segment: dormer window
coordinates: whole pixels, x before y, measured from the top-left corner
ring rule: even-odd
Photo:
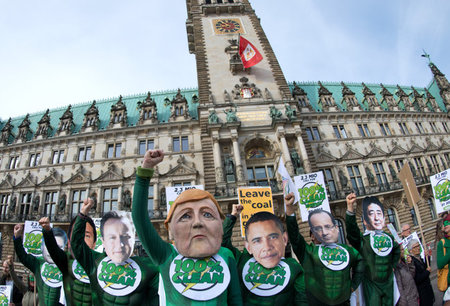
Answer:
[[[127,109],[125,105],[122,100],[122,96],[119,96],[119,100],[116,104],[111,106],[111,109],[110,122],[109,126],[112,127],[117,124],[121,126],[125,126],[127,122]]]
[[[92,130],[98,128],[99,118],[98,110],[96,106],[96,101],[94,100],[92,104],[84,115],[85,116],[84,121],[82,127],[82,131],[83,131],[87,128],[91,129]]]

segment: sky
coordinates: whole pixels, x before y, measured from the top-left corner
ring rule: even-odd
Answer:
[[[107,98],[159,91],[197,87],[195,56],[188,51],[185,23],[187,15],[185,1],[126,0],[85,0],[69,1],[47,0],[33,1],[29,0],[15,1],[0,0],[0,119],[4,120],[50,109]],[[358,82],[426,87],[433,78],[426,59],[421,56],[423,48],[442,72],[450,78],[450,61],[448,57],[450,46],[450,1],[446,0],[339,0],[281,0],[250,0],[257,14],[288,81]]]

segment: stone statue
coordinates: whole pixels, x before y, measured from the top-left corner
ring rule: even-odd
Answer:
[[[397,181],[398,179],[396,172],[393,166],[391,165],[389,165],[389,167],[390,173],[394,181]]]
[[[304,172],[303,164],[301,160],[299,155],[296,150],[291,150],[290,154],[293,166],[296,174],[303,174]]]
[[[132,202],[131,198],[131,194],[129,190],[125,190],[127,191],[123,192],[123,204],[124,202],[123,208],[126,209],[131,209],[131,202]]]
[[[161,189],[160,198],[160,207],[165,207],[167,206],[166,197],[166,193],[165,188],[163,188]]]
[[[416,169],[415,168],[411,162],[407,162],[409,163],[409,166],[411,170],[413,177],[416,177],[417,175]]]
[[[342,169],[338,171],[338,174],[341,185],[342,188],[344,189],[348,187],[348,179],[346,175],[344,173]]]
[[[234,163],[232,157],[228,156],[229,157],[226,157],[224,161],[225,167],[225,173],[228,174],[234,174]]]
[[[290,121],[296,118],[296,116],[294,108],[292,108],[289,104],[285,104],[285,114],[289,121],[290,119]]]
[[[33,200],[33,203],[32,208],[33,212],[38,212],[39,205],[40,201],[40,197],[39,196],[35,196]]]
[[[226,118],[227,122],[237,122],[238,120],[236,113],[236,106],[234,112],[231,108],[223,112],[226,114]]]
[[[94,204],[92,208],[90,209],[94,211],[95,211],[97,207],[97,195],[94,191],[90,196],[90,197],[94,202]]]
[[[272,120],[279,119],[282,115],[281,111],[278,110],[275,106],[271,106],[270,108],[270,112],[269,114],[272,119]]]
[[[13,197],[10,202],[9,207],[9,212],[10,214],[14,214],[16,209],[17,197]]]
[[[210,111],[208,119],[208,123],[211,124],[215,124],[219,123],[219,119],[215,110],[211,110],[213,111]]]
[[[59,212],[63,212],[66,205],[66,196],[67,195],[63,194],[60,199],[58,205],[58,210]]]
[[[365,170],[368,178],[369,184],[370,185],[375,185],[376,183],[375,177],[372,172],[368,167],[365,167]]]

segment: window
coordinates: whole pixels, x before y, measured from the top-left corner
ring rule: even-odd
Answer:
[[[330,168],[328,168],[323,170],[326,183],[328,191],[329,196],[330,194],[331,199],[336,199],[337,197],[337,192],[336,185],[332,172]]]
[[[388,123],[379,123],[382,135],[387,136],[391,136],[392,134],[390,129]]]
[[[154,202],[154,187],[153,185],[149,185],[148,190],[148,202],[147,206],[148,208],[148,212],[149,216],[153,216]]]
[[[382,163],[380,162],[378,163],[373,163],[373,166],[377,180],[378,183],[380,187],[387,187],[388,183],[388,182],[385,170]]]
[[[139,143],[139,153],[140,155],[144,155],[146,151],[155,149],[154,148],[154,141],[153,139],[150,139],[146,140],[141,140]]]
[[[189,149],[188,136],[183,136],[181,137],[173,137],[173,152],[175,152],[188,151]]]
[[[58,193],[56,192],[46,192],[45,194],[44,213],[47,216],[54,216],[56,212],[56,206],[58,197]]]
[[[410,210],[411,216],[413,223],[414,226],[417,226],[418,224],[418,222],[415,210],[416,209],[412,208]]]
[[[178,182],[173,184],[174,187],[183,186],[191,186],[191,183],[189,182]]]
[[[31,201],[32,197],[32,193],[22,193],[20,197],[20,214],[19,216],[20,220],[26,220],[30,212]]]
[[[340,220],[335,218],[336,224],[338,227],[339,232],[338,239],[338,243],[341,244],[346,244],[345,235],[344,227],[343,226],[343,222]]]
[[[345,130],[344,125],[341,125],[337,126],[333,126],[334,131],[337,138],[339,139],[343,138],[347,138],[347,134]]]
[[[59,164],[63,162],[64,154],[64,150],[55,150],[57,151],[53,151],[53,155],[52,162],[54,164]]]
[[[276,179],[274,175],[274,168],[271,164],[267,166],[262,166],[248,167],[247,169],[247,173],[249,182],[249,186],[265,186],[276,187]]]
[[[370,137],[371,135],[369,130],[367,124],[358,124],[358,128],[361,136],[364,137]]]
[[[362,177],[358,165],[354,165],[352,166],[347,166],[347,170],[351,181],[352,187],[356,194],[358,195],[365,194],[365,191]]]
[[[121,143],[117,143],[113,144],[109,144],[108,146],[107,157],[110,158],[117,158],[121,157]]]
[[[423,127],[421,122],[416,122],[415,124],[417,129],[419,133],[420,134],[424,134],[425,132],[424,128]]]
[[[31,154],[30,156],[29,165],[27,166],[32,167],[36,167],[39,163],[40,157],[40,153],[34,153],[36,154]]]
[[[91,146],[86,146],[88,147],[83,147],[79,148],[78,162],[79,161],[91,160],[91,153],[92,149]]]
[[[418,172],[421,177],[425,177],[426,176],[424,166],[420,158],[414,158],[415,163],[416,167],[416,168]]]
[[[103,191],[103,206],[102,204],[103,209],[103,213],[105,213],[109,211],[113,211],[118,210],[118,188],[105,188]]]
[[[2,218],[3,220],[7,213],[7,206],[10,200],[10,194],[0,194],[0,216],[1,220]]]
[[[437,173],[441,172],[440,167],[438,162],[437,157],[436,155],[431,155],[430,157],[434,171]]]
[[[431,130],[432,128],[433,133],[437,133],[439,132],[438,130],[435,122],[430,122]]]
[[[445,132],[448,133],[449,133],[449,129],[447,123],[448,122],[442,122],[443,127]]]
[[[405,123],[401,122],[402,123],[398,123],[400,130],[402,135],[408,135],[410,134],[408,129]]]
[[[10,157],[10,159],[8,169],[17,169],[19,167],[20,157],[21,156],[12,156],[14,157]]]
[[[432,219],[437,219],[437,215],[434,203],[433,198],[428,198],[427,203],[429,207]]]
[[[74,190],[72,193],[72,209],[71,214],[72,212],[72,217],[74,217],[79,213],[84,200],[86,199],[86,190]]]
[[[405,162],[401,159],[398,159],[394,161],[397,169],[397,172],[400,172],[403,167],[404,163]]]
[[[389,222],[393,225],[397,232],[398,231],[399,231],[398,223],[397,219],[397,215],[395,209],[393,208],[388,208],[387,210],[388,218]]]
[[[320,140],[320,135],[317,127],[311,127],[313,128],[307,127],[306,130],[307,136],[309,141]]]

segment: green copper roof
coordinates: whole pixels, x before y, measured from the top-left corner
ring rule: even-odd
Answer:
[[[163,103],[166,98],[172,101],[177,94],[177,90],[165,91],[150,93],[156,104],[157,113],[159,124],[167,123],[170,117],[171,105]],[[126,96],[121,99],[127,109],[127,126],[135,126],[139,119],[139,109],[137,103],[139,101],[143,102],[147,97],[147,93]],[[96,100],[96,106],[98,110],[99,118],[99,130],[105,130],[109,124],[111,112],[111,106],[115,105],[118,101],[120,97]],[[71,108],[73,116],[74,127],[71,133],[78,133],[82,126],[85,114],[92,104],[93,101],[74,105]],[[185,97],[188,102],[189,112],[192,119],[197,120],[197,111],[198,103],[193,103],[193,97],[198,95],[198,89],[184,89],[180,91],[181,95]],[[49,111],[51,131],[48,136],[53,137],[57,130],[62,116],[69,106],[53,109]],[[33,137],[38,127],[38,123],[44,115],[45,111],[34,113],[29,115],[31,134],[28,139]],[[10,119],[13,126],[12,133],[18,136],[19,127],[27,115],[25,115]],[[2,119],[0,125],[1,131],[9,119]]]

